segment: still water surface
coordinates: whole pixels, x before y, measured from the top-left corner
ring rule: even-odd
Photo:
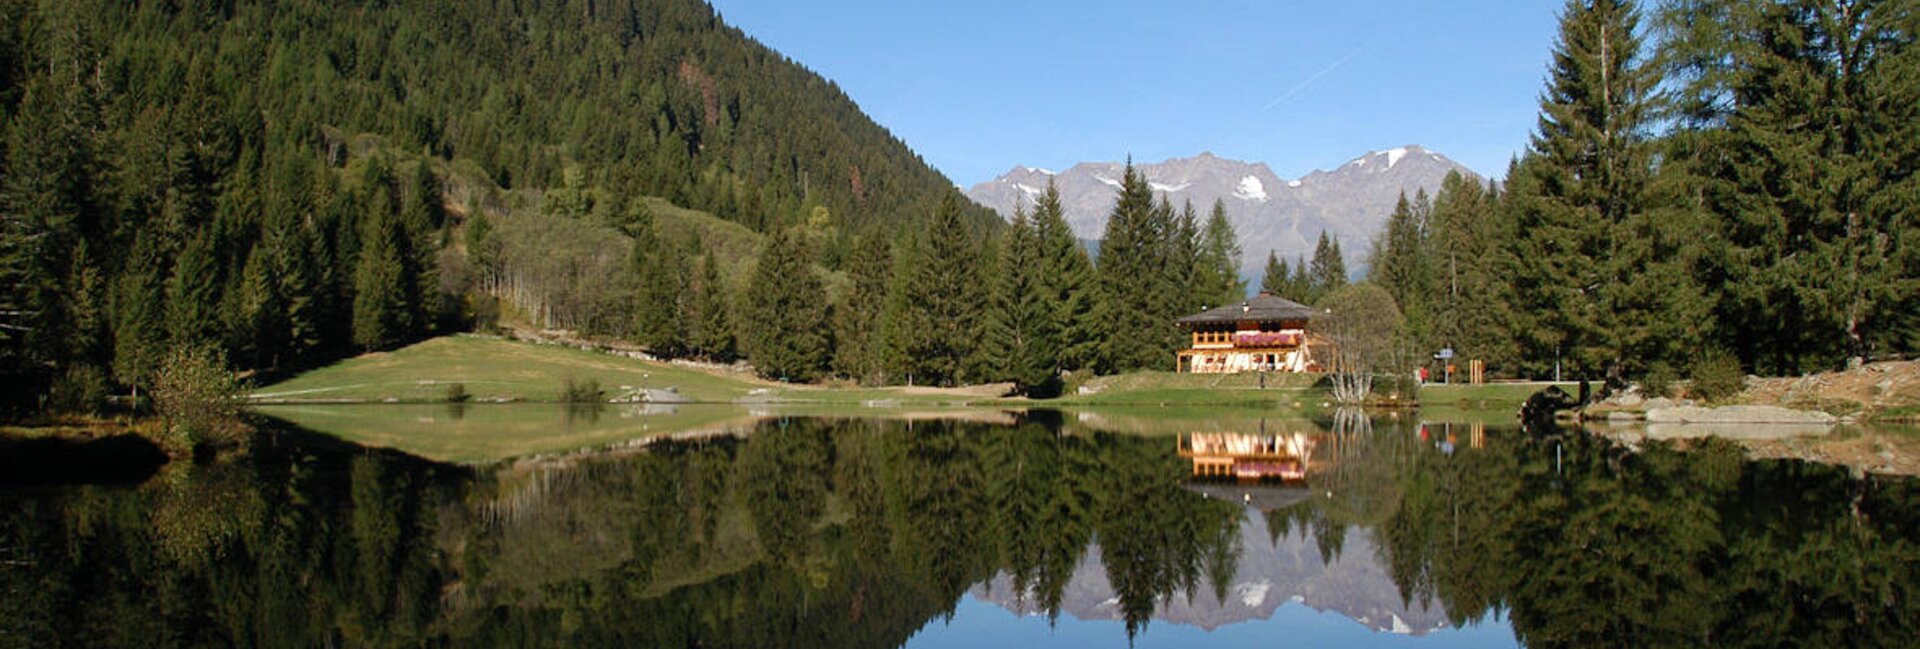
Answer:
[[[0,646],[381,646],[413,644],[627,646],[1399,646],[1786,645],[1914,646],[1920,629],[1920,492],[1912,482],[1801,462],[1745,460],[1737,447],[1713,442],[1682,451],[1656,443],[1635,450],[1576,431],[1541,440],[1513,428],[1374,420],[1241,422],[1164,436],[1108,431],[1080,418],[1040,413],[1007,423],[788,417],[680,440],[474,466],[437,463],[272,423],[244,459],[195,466],[179,462],[136,484],[0,486]]]

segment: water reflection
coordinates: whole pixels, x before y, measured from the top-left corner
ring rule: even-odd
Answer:
[[[1248,628],[1273,640],[1317,638],[1316,623],[1419,636],[1482,622],[1532,646],[1711,643],[1909,645],[1916,639],[1920,509],[1913,483],[1796,462],[1748,462],[1729,444],[1623,446],[1584,433],[1541,439],[1494,427],[1340,417],[1324,422],[1256,422],[1237,429],[1209,425],[1175,437],[1108,433],[1045,415],[1010,424],[796,418],[763,422],[744,435],[685,436],[593,455],[564,455],[481,468],[453,467],[289,431],[263,435],[249,459],[210,466],[171,465],[140,486],[32,487],[0,491],[0,639],[28,646],[523,644],[894,647],[959,631],[962,602],[983,601],[1065,627],[1094,619],[1119,623],[1101,643],[1187,628]],[[1084,636],[1038,634],[1020,644],[1079,644]],[[1281,613],[1290,607],[1339,615],[1316,622]],[[462,413],[473,425],[487,408]]]

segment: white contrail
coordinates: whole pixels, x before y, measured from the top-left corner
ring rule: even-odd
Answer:
[[[1263,106],[1258,112],[1265,112],[1294,96],[1315,82],[1343,65],[1366,48],[1364,46],[1349,53],[1345,56],[1320,70],[1306,79],[1294,86],[1285,93]]]

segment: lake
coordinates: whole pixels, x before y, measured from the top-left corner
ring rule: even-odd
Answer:
[[[202,465],[177,462],[135,479],[0,487],[0,646],[378,646],[423,644],[617,646],[1406,646],[1781,645],[1914,646],[1920,639],[1920,498],[1915,481],[1792,460],[1751,461],[1730,442],[1621,442],[1576,430],[1535,436],[1508,425],[1395,418],[1264,419],[1255,414],[1159,419],[1143,413],[968,413],[958,421],[902,412],[888,418],[690,411],[441,410],[321,411],[308,417],[442,428],[440,443],[526,425],[638,440],[454,464],[356,444],[269,418],[246,456]]]

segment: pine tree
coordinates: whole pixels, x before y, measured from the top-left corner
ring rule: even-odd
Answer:
[[[150,384],[160,357],[165,352],[166,326],[162,261],[157,240],[161,235],[151,232],[138,233],[124,272],[118,277],[113,304],[113,336],[114,344],[113,373],[116,381],[137,391],[140,386]]]
[[[1172,284],[1169,271],[1171,243],[1177,230],[1171,212],[1164,204],[1156,204],[1147,181],[1129,163],[1123,175],[1122,188],[1107,223],[1095,272],[1099,298],[1095,307],[1094,321],[1101,327],[1096,368],[1108,373],[1167,366],[1179,334],[1171,322],[1178,317],[1177,292],[1185,288]]]
[[[1035,263],[1047,310],[1052,314],[1052,329],[1059,335],[1057,370],[1074,370],[1090,367],[1097,350],[1097,325],[1092,314],[1096,298],[1092,263],[1066,222],[1057,187],[1051,180],[1036,205],[1032,217],[1037,255]]]
[[[1322,230],[1312,258],[1306,294],[1314,302],[1348,284],[1347,271],[1338,241],[1330,238],[1326,232]]]
[[[167,287],[167,328],[175,345],[187,345],[209,343],[219,340],[218,327],[220,320],[217,316],[220,300],[220,276],[209,236],[203,235],[192,240],[179,256]]]
[[[1045,397],[1057,394],[1060,340],[1055,310],[1041,263],[1042,248],[1038,229],[1022,210],[1018,210],[1009,230],[996,279],[994,312],[1001,314],[999,327],[1005,330],[988,337],[995,340],[1000,356],[996,366],[1028,396]]]
[[[363,237],[354,279],[353,317],[352,324],[354,344],[367,351],[386,350],[409,340],[413,334],[413,304],[409,304],[410,287],[415,281],[405,273],[405,229],[394,216],[375,210],[367,223],[367,236]]]
[[[1293,299],[1305,299],[1292,291],[1294,281],[1290,270],[1287,264],[1279,260],[1275,252],[1270,250],[1261,285],[1262,292]]]
[[[719,272],[715,253],[709,251],[702,257],[688,302],[689,344],[693,353],[709,361],[729,364],[736,358],[735,329],[730,315],[729,302],[724,284]]]
[[[1912,161],[1920,152],[1920,88],[1912,81],[1919,70],[1911,2],[1876,0],[1850,3],[1676,3],[1664,8],[1665,39],[1690,119],[1670,140],[1665,156],[1661,189],[1679,195],[1684,205],[1713,218],[1710,233],[1686,238],[1704,243],[1702,273],[1717,304],[1719,339],[1751,366],[1762,372],[1796,374],[1887,351],[1914,351],[1912,297],[1920,288],[1920,265],[1915,206],[1920,187]]]
[[[780,229],[771,233],[756,265],[739,311],[742,316],[742,338],[753,364],[762,376],[785,381],[810,381],[825,371],[830,353],[829,327],[825,289],[808,261],[804,242],[796,234]]]
[[[1228,219],[1223,201],[1216,199],[1201,237],[1200,254],[1195,274],[1194,293],[1203,306],[1214,307],[1242,300],[1246,297],[1246,283],[1239,275],[1242,253],[1236,233]],[[1270,253],[1269,269],[1276,261]]]
[[[673,357],[683,353],[686,341],[686,324],[683,318],[684,308],[681,300],[686,291],[687,281],[680,251],[676,245],[665,244],[650,252],[638,249],[641,243],[637,242],[635,255],[639,260],[634,271],[638,276],[639,294],[636,301],[637,314],[634,319],[634,339],[658,356]]]
[[[1413,202],[1402,192],[1384,230],[1377,235],[1370,260],[1369,279],[1388,292],[1400,309],[1405,321],[1404,336],[1418,347],[1432,346],[1433,336],[1428,305],[1433,290],[1427,221],[1432,209],[1422,189]]]
[[[1539,124],[1512,198],[1516,220],[1510,296],[1516,310],[1533,319],[1521,332],[1524,352],[1534,359],[1565,358],[1580,372],[1621,378],[1648,360],[1676,355],[1688,339],[1649,329],[1650,324],[1697,323],[1697,315],[1677,311],[1684,301],[1663,299],[1687,291],[1685,271],[1675,268],[1668,246],[1638,244],[1655,241],[1665,224],[1653,219],[1647,191],[1651,149],[1647,142],[1652,91],[1659,85],[1658,70],[1640,58],[1639,11],[1631,1],[1570,2],[1561,17],[1561,35],[1553,56]]]
[[[842,309],[836,310],[836,339],[835,368],[839,373],[864,383],[883,383],[885,379],[886,337],[888,333],[884,326],[889,288],[895,261],[890,240],[881,232],[869,232],[857,238],[846,270],[850,284]]]
[[[947,197],[911,252],[918,261],[909,269],[910,277],[895,286],[903,293],[898,302],[903,309],[889,326],[902,370],[914,384],[950,385],[963,379],[964,362],[974,353],[989,293],[982,277],[979,253],[954,197]]]

